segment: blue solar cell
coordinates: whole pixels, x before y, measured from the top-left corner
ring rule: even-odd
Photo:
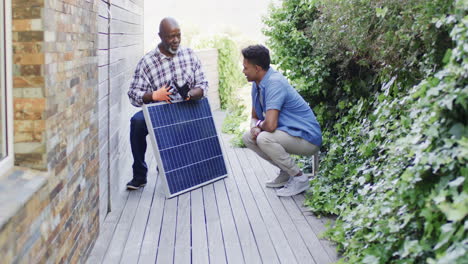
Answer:
[[[203,185],[213,181],[227,176],[227,172],[222,151],[219,142],[210,107],[207,99],[203,99],[198,101],[190,101],[171,104],[154,104],[144,106],[144,112],[150,132],[157,156],[159,169],[166,181],[169,193],[168,196],[173,196]]]

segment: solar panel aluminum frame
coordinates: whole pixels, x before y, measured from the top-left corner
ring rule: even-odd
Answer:
[[[217,181],[224,178],[228,177],[228,169],[226,160],[223,148],[221,147],[222,145],[219,139],[219,135],[216,126],[215,127],[216,137],[221,149],[221,151],[226,169],[226,174],[202,183],[183,190],[179,192],[171,194],[167,180],[163,162],[162,161],[159,148],[154,131],[154,128],[150,116],[148,108],[152,106],[159,105],[168,104],[164,102],[158,102],[160,103],[144,104],[142,107],[145,120],[150,137],[154,152],[158,168],[159,173],[159,177],[162,177],[163,184],[166,196],[166,198],[172,198],[179,195],[201,187]],[[172,104],[183,103],[183,101],[174,102],[173,100]],[[211,118],[213,118],[211,107],[207,101],[210,108]],[[206,98],[201,100],[207,100]]]

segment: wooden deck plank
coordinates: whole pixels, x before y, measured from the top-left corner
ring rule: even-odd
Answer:
[[[229,196],[229,200],[233,213],[234,220],[237,226],[240,243],[244,258],[245,263],[261,263],[262,261],[253,230],[248,217],[234,177],[234,171],[240,171],[240,168],[235,169],[231,164],[235,162],[227,157],[227,152],[228,152],[226,148],[230,148],[227,135],[221,135],[222,140],[221,140],[227,163],[226,164],[229,176],[223,180],[225,182],[226,190]]]
[[[245,180],[244,173],[234,149],[226,148],[227,155],[229,160],[232,161],[231,166],[233,170],[232,174],[234,178],[249,220],[263,263],[280,263],[273,244],[270,238],[269,234],[258,208],[255,202],[255,198],[251,192],[246,181]],[[249,263],[247,258],[245,262]]]
[[[306,217],[300,212],[294,208],[296,206],[294,200],[290,197],[282,197],[281,199],[287,211],[290,215],[294,223],[298,229],[308,249],[312,255],[316,263],[332,263],[325,249],[314,232],[309,228]]]
[[[303,213],[306,217],[307,222],[310,227],[317,236],[320,242],[330,258],[331,262],[335,262],[339,260],[339,255],[337,251],[334,243],[326,239],[320,238],[322,233],[326,231],[326,228],[323,222],[324,219],[329,221],[333,220],[325,217],[317,218],[308,208],[304,206],[305,197],[303,195],[299,196],[295,196],[294,199],[297,207],[301,209]]]
[[[117,194],[118,195],[115,199],[115,203],[112,207],[112,211],[106,216],[102,227],[101,228],[100,233],[92,251],[89,258],[88,257],[87,263],[91,264],[96,263],[103,263],[111,241],[112,241],[115,231],[117,227],[123,211],[127,203],[129,192],[122,191]],[[127,173],[130,173],[130,167],[122,163],[122,170]],[[132,158],[129,154],[123,158],[128,160]]]
[[[190,193],[186,193],[179,196],[177,212],[177,218],[176,235],[175,242],[174,263],[191,263],[191,211],[190,204],[191,202],[190,197]]]
[[[109,242],[111,241],[114,234],[115,229],[118,223],[118,217],[115,221],[108,221],[104,220],[103,226],[101,228],[100,232],[93,249],[88,259],[87,258],[87,263],[91,264],[96,263],[103,263],[103,261],[109,246]],[[116,216],[120,217],[122,211],[125,206],[126,202],[118,204],[121,206],[115,206],[114,209],[115,210],[108,215]]]
[[[120,263],[126,264],[137,263],[139,256],[145,232],[152,203],[156,185],[156,178],[154,179],[148,179],[148,184],[144,187],[142,195],[136,211],[135,216],[128,238],[128,240],[122,253],[121,259]],[[149,171],[156,171],[155,161],[150,163]]]
[[[135,215],[139,200],[141,196],[141,190],[129,192],[129,194],[127,202],[120,219],[115,230],[113,237],[109,246],[105,257],[103,263],[119,263],[121,258],[122,253],[128,238],[129,232],[131,228]]]
[[[199,264],[204,264],[209,263],[208,249],[207,240],[205,220],[205,213],[203,199],[202,189],[199,188],[190,192],[191,198],[191,204],[192,240],[192,263]]]
[[[339,260],[334,246],[327,240],[318,238],[319,234],[325,230],[322,219],[317,218],[303,205],[304,195],[285,198],[277,197],[274,189],[264,187],[264,182],[277,174],[276,168],[257,156],[251,150],[232,148],[229,143],[230,135],[219,134],[221,146],[224,152],[229,176],[224,179],[174,198],[166,200],[161,179],[149,179],[148,186],[139,191],[133,192],[122,191],[114,198],[113,211],[107,216],[101,229],[101,233],[91,254],[88,263],[148,263],[269,263],[314,263],[319,264],[333,262]],[[121,168],[131,175],[131,156],[129,152],[120,160]],[[214,111],[213,115],[219,132],[224,113]],[[119,185],[124,186],[127,179],[119,179]],[[155,159],[151,156],[148,160],[155,166]]]
[[[155,263],[158,249],[158,245],[159,237],[161,230],[161,223],[163,218],[163,214],[165,205],[165,196],[161,180],[159,174],[156,181],[156,186],[150,211],[148,221],[146,227],[139,258],[138,263],[146,264],[147,263]]]
[[[252,151],[244,148],[242,151],[250,164],[254,171],[251,186],[255,186],[254,177],[257,182],[257,186],[261,186],[261,190],[265,193],[267,201],[273,209],[275,214],[282,229],[283,229],[288,242],[299,264],[300,263],[313,263],[313,257],[301,235],[301,230],[296,227],[293,220],[281,200],[276,194],[276,188],[267,188],[264,183],[271,177],[272,173],[270,171],[266,172],[264,167],[267,166],[274,168],[272,165],[267,162],[261,162],[259,157]],[[296,212],[300,214],[300,211]]]
[[[128,193],[128,199],[120,217],[111,242],[108,247],[106,255],[102,263],[108,263],[112,264],[120,262],[127,243],[130,239],[130,231],[135,225],[133,224],[141,198],[145,189],[141,189],[134,191],[130,191],[126,190],[126,182],[131,177],[121,177],[119,185],[119,193]],[[146,158],[148,160],[149,171],[155,171],[155,163],[151,153],[147,153]],[[120,175],[132,175],[131,171],[130,161],[120,165],[125,167],[125,172]],[[146,192],[152,194],[151,188],[148,188]],[[131,156],[126,160],[132,160]],[[127,152],[127,157],[130,155]]]
[[[223,233],[225,252],[226,250],[226,258],[228,263],[243,263],[244,261],[242,250],[240,244],[239,236],[231,207],[224,180],[222,180],[214,183],[215,195],[217,201],[219,213],[220,221]]]
[[[306,220],[327,253],[331,262],[335,262],[339,260],[339,254],[337,253],[335,245],[330,241],[326,239],[321,239],[320,236],[326,229],[325,225],[329,221],[333,221],[333,218],[326,217],[322,217],[318,218],[304,205],[305,196],[301,194],[292,197],[298,208],[302,213]],[[272,178],[278,174],[279,170],[266,161],[257,156],[257,158],[261,164],[262,162],[264,169],[265,167],[269,174],[268,178]],[[292,206],[287,208],[292,209]],[[311,246],[308,243],[309,249]],[[266,177],[265,180],[269,180]]]
[[[167,263],[174,263],[174,250],[176,229],[177,209],[177,205],[179,197],[174,197],[174,198],[166,200],[166,204],[164,210],[163,218],[161,226],[161,230],[158,245],[158,249],[157,254],[156,263],[166,264]]]
[[[287,238],[277,218],[263,189],[257,179],[259,173],[264,173],[259,166],[252,166],[249,160],[250,159],[256,160],[256,158],[250,150],[246,151],[243,149],[235,149],[242,168],[244,171],[245,179],[251,191],[254,196],[260,212],[267,228],[269,235],[274,242],[274,246],[281,263],[297,263],[298,260],[292,250]],[[296,255],[302,258],[305,252],[301,249],[307,249],[302,245],[296,242],[295,246],[299,247],[297,250]],[[288,232],[294,231],[290,229],[285,231]],[[309,261],[311,256],[309,254]],[[275,197],[269,197],[274,199]],[[295,241],[289,241],[290,243]]]
[[[209,255],[210,263],[226,263],[226,257],[223,238],[223,232],[221,229],[220,218],[218,212],[218,207],[216,199],[214,192],[214,186],[211,184],[202,188],[203,197],[205,209],[206,221],[207,238],[208,242]]]
[[[294,200],[294,197],[304,199],[303,193],[292,197],[281,197],[280,199],[283,204],[285,209],[290,216],[293,222],[296,226],[298,230],[301,235],[304,242],[316,263],[331,263],[334,261],[330,257],[328,251],[327,253],[327,248],[318,237],[320,233],[314,232],[309,225],[309,221],[315,221],[315,228],[324,230],[323,224],[315,216],[311,215],[305,215],[303,211],[299,208]],[[257,162],[262,165],[268,175],[275,175],[278,173],[272,165],[257,156]],[[265,177],[264,180],[268,180]]]

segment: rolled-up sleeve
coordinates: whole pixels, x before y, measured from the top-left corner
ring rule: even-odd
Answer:
[[[206,97],[208,96],[208,82],[204,73],[200,60],[195,56],[194,55],[195,63],[195,73],[194,71],[195,83],[194,88],[201,88],[203,91],[203,96]]]
[[[128,95],[131,104],[137,107],[141,107],[143,104],[143,96],[145,93],[153,91],[151,82],[150,82],[148,77],[145,71],[145,65],[144,60],[140,61],[135,70],[133,78],[129,88]]]

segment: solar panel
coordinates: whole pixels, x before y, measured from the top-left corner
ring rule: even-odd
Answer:
[[[143,111],[158,165],[159,172],[163,179],[166,187],[166,196],[170,198],[213,182],[227,176],[227,171],[224,158],[218,137],[208,100],[205,98],[197,101],[193,100],[173,103],[173,104],[160,103],[144,105]]]

